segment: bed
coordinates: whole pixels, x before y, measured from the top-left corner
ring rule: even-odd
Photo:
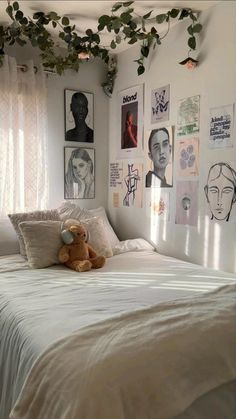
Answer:
[[[208,269],[159,254],[152,249],[144,246],[143,250],[126,252],[110,257],[102,269],[79,274],[59,265],[43,269],[29,269],[27,262],[19,255],[2,256],[0,262],[0,419],[7,419],[12,410],[10,418],[17,419],[169,419],[214,418],[235,419],[236,415],[236,313],[235,309],[236,283],[235,275]],[[73,373],[63,364],[72,360],[71,346],[76,338],[81,346],[76,353],[76,359],[83,364],[76,367],[81,383],[75,383],[75,398],[72,391],[65,388],[67,378],[69,384]],[[192,315],[196,324],[191,326],[193,340],[179,345],[174,337],[178,330],[183,337],[184,326]],[[135,343],[138,338],[137,347],[142,346],[140,370],[131,366],[135,353]],[[131,356],[116,370],[112,368],[120,358],[119,346],[123,354]],[[214,341],[206,343],[207,333],[215,328],[215,340],[220,346],[215,350]],[[206,346],[213,359],[206,363],[199,353]],[[160,395],[159,400],[154,400],[153,387],[150,396],[147,387],[154,384]],[[156,368],[153,379],[159,378],[159,382],[152,383],[151,373],[147,374],[150,359],[150,368]],[[112,393],[118,372],[120,384],[117,396]],[[54,373],[57,369],[64,382],[56,386]],[[188,359],[188,367],[185,372],[178,362],[185,362],[183,358]],[[80,400],[80,405],[75,408],[70,397]],[[196,343],[196,351],[189,350],[192,341]],[[107,348],[113,348],[106,358]],[[154,331],[154,339],[148,340]],[[202,372],[198,373],[198,361]],[[134,338],[133,348],[129,345]],[[69,352],[63,352],[66,345]],[[131,399],[132,409],[128,404]],[[208,379],[212,372],[212,380]],[[141,373],[143,368],[145,378]]]

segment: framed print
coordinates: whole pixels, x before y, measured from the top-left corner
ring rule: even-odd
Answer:
[[[95,149],[91,148],[77,147],[64,147],[64,199],[91,199],[95,198]]]
[[[117,143],[118,150],[117,151],[117,158],[121,159],[125,158],[129,158],[142,157],[143,145],[143,85],[139,85],[119,92],[118,97],[119,114],[118,123],[118,127],[119,137]]]
[[[157,128],[147,131],[146,136],[145,144],[146,166],[146,171],[145,184],[146,188],[163,187],[161,188],[173,187],[173,171],[174,157],[173,130],[173,126],[161,127]]]
[[[166,85],[166,86],[152,90],[151,93],[151,124],[160,123],[169,120],[170,98],[170,85]]]
[[[94,102],[93,93],[90,93],[66,89],[65,88],[64,95],[64,102],[65,124],[65,141],[77,142],[90,143],[94,143]]]

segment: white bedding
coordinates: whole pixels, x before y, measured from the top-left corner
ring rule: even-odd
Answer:
[[[201,267],[158,254],[153,251],[149,250],[121,254],[108,259],[106,265],[100,270],[79,274],[61,266],[55,266],[47,269],[35,270],[28,269],[26,262],[19,256],[11,256],[0,259],[0,334],[1,338],[0,351],[0,419],[6,419],[19,394],[26,376],[36,358],[54,342],[82,328],[122,314],[186,296],[198,295],[218,288],[224,285],[235,283],[236,279],[235,275],[205,269]]]

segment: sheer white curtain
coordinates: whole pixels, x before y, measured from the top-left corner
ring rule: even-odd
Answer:
[[[0,69],[0,217],[4,217],[7,213],[32,210],[37,209],[44,209],[47,204],[48,193],[46,148],[47,98],[44,73],[40,67],[35,75],[33,61],[26,62],[28,68],[27,72],[23,72],[18,69],[15,58],[6,56],[4,59],[4,65]]]

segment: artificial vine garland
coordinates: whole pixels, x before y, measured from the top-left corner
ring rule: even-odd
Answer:
[[[79,66],[82,60],[77,57],[83,53],[101,58],[108,66],[110,62],[111,50],[113,53],[117,45],[124,41],[131,45],[141,41],[140,56],[136,61],[138,65],[137,71],[139,76],[145,72],[145,58],[149,56],[150,49],[160,45],[162,41],[169,31],[170,23],[171,19],[175,19],[182,20],[186,18],[190,18],[191,22],[187,29],[188,35],[188,47],[192,50],[196,50],[196,34],[202,30],[202,25],[197,22],[197,15],[190,8],[178,9],[174,8],[166,13],[153,16],[153,10],[143,16],[137,15],[134,8],[134,1],[122,2],[118,2],[113,5],[111,11],[111,15],[103,15],[98,18],[98,24],[97,31],[93,32],[91,29],[87,29],[84,37],[77,34],[75,25],[71,25],[69,18],[65,16],[61,17],[55,12],[43,13],[45,12],[35,12],[32,18],[26,17],[20,9],[19,3],[15,1],[11,4],[9,0],[6,10],[12,21],[8,26],[0,25],[0,67],[3,61],[5,47],[10,46],[16,43],[22,47],[29,41],[33,47],[38,47],[41,51],[41,56],[44,68],[54,70],[60,75],[67,69],[79,70]],[[59,28],[59,37],[66,47],[65,54],[61,53],[58,42],[55,41],[54,36],[47,29],[51,24],[53,28]],[[109,47],[101,46],[100,34],[105,30],[115,34]],[[157,27],[166,21],[168,25],[167,32],[162,36],[159,35]],[[151,30],[146,30],[147,23],[151,23]],[[116,72],[113,68],[110,72],[114,78]]]

